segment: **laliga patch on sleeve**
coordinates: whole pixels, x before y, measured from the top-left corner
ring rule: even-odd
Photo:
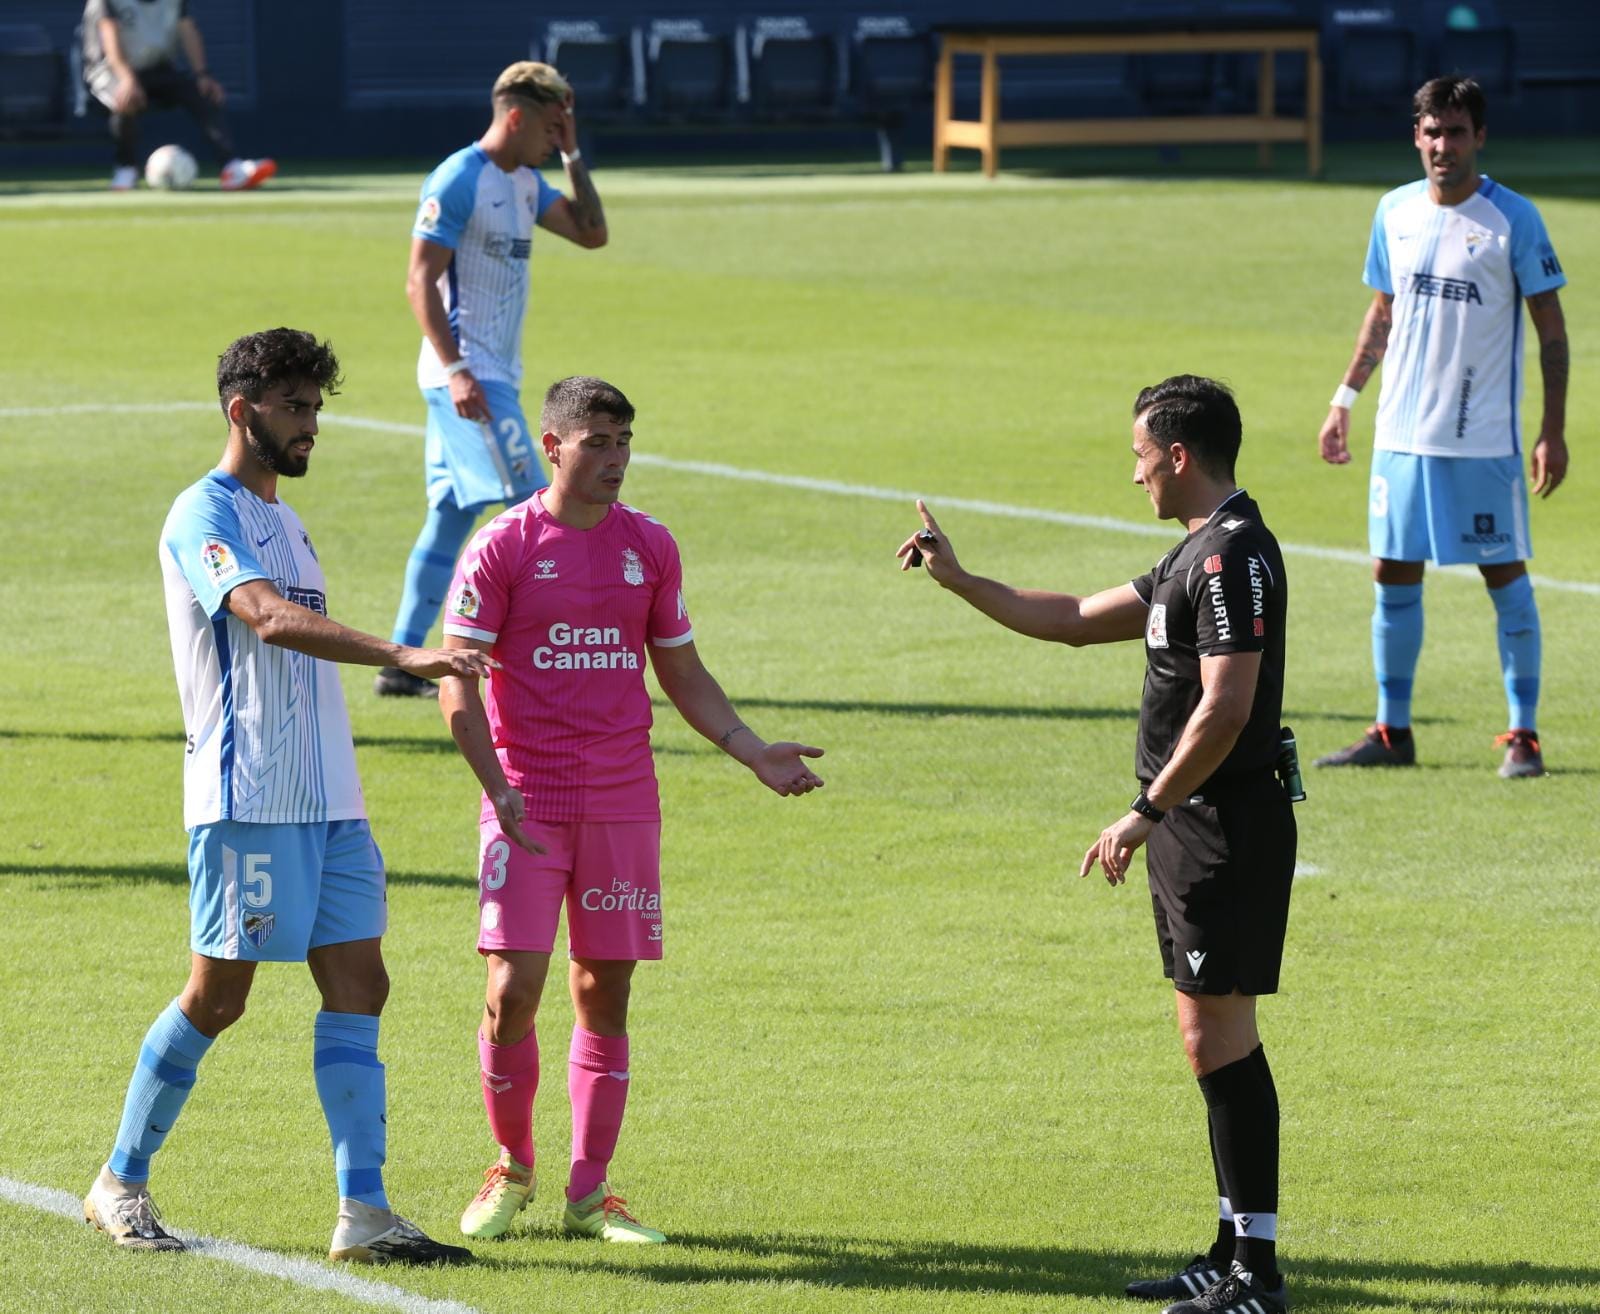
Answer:
[[[423,200],[419,209],[416,222],[416,227],[425,231],[433,231],[437,229],[440,220],[441,208],[437,197],[429,196]]]
[[[455,614],[467,619],[474,619],[478,616],[480,608],[480,601],[477,594],[470,584],[463,584],[452,601],[452,610]]]
[[[205,543],[201,550],[202,563],[213,583],[220,583],[238,573],[239,568],[237,562],[225,544],[212,540]]]

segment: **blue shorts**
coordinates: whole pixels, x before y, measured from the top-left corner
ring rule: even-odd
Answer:
[[[379,937],[386,931],[387,915],[384,863],[365,819],[299,824],[260,824],[223,821],[193,828],[189,845],[191,949],[202,956],[241,961],[304,961],[310,948]]]
[[[1431,561],[1440,565],[1457,564],[1492,565],[1526,560],[1531,557],[1527,490],[1520,457],[1478,458],[1435,456],[1380,450],[1374,452],[1369,497],[1369,543],[1374,558],[1398,561]]]
[[[470,420],[457,415],[447,386],[422,390],[428,409],[425,444],[425,474],[428,504],[437,507],[448,498],[461,510],[477,510],[489,505],[521,502],[548,483],[536,449],[537,434],[530,432],[515,388],[503,382],[482,381],[492,421]]]

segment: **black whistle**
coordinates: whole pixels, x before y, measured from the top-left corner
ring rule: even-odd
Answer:
[[[909,555],[909,565],[913,568],[921,567],[923,563],[923,555],[914,545]],[[928,530],[923,530],[916,535],[916,540],[921,543],[928,544],[937,544],[937,536]]]

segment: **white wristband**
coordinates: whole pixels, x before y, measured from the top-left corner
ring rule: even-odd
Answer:
[[[1341,383],[1330,401],[1329,406],[1348,410],[1352,408],[1359,395],[1358,391],[1346,384]]]
[[[581,149],[575,149],[571,152],[561,152],[561,157],[564,165],[570,164],[574,162],[578,162],[583,159]]]
[[[449,364],[444,366],[444,372],[447,377],[453,377],[471,369],[470,364],[464,356]]]

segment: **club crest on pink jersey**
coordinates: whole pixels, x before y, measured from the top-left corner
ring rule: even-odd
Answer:
[[[623,567],[623,578],[626,583],[636,586],[644,584],[645,578],[640,557],[636,551],[630,548],[625,548],[622,553]]]

